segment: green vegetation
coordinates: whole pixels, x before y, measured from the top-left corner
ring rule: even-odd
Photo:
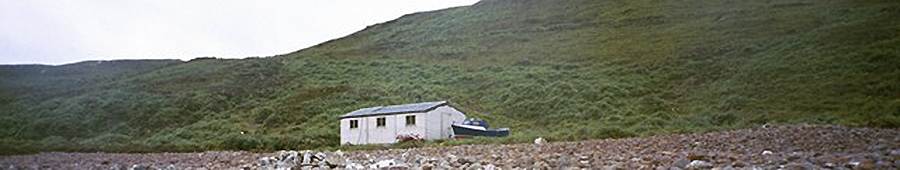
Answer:
[[[472,116],[485,118],[498,127],[510,127],[514,132],[507,138],[460,141],[424,142],[424,146],[475,143],[508,143],[529,142],[539,136],[555,140],[578,140],[696,132],[751,127],[766,123],[805,123],[887,128],[900,127],[900,19],[900,2],[889,0],[790,0],[773,2],[722,0],[709,1],[693,0],[663,1],[635,0],[485,0],[472,6],[406,15],[394,21],[375,25],[352,35],[289,54],[265,58],[230,60],[206,58],[189,61],[136,61],[86,62],[60,66],[0,66],[0,151],[7,154],[53,151],[147,152],[215,150],[349,149],[339,146],[337,116],[363,107],[443,100]],[[366,145],[355,149],[380,148]]]

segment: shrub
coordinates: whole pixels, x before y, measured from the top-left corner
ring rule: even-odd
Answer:
[[[266,141],[261,136],[246,134],[227,134],[215,140],[220,141],[216,148],[232,150],[259,150],[265,148]]]
[[[593,129],[592,135],[595,139],[614,138],[625,138],[638,136],[635,133],[618,127],[608,127],[604,126],[596,129]]]

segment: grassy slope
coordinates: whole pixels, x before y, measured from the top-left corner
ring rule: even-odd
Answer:
[[[203,60],[149,65],[127,72],[114,68],[92,73],[40,77],[37,70],[11,66],[0,67],[2,117],[0,147],[9,153],[49,150],[88,151],[183,151],[217,149],[267,150],[320,148],[337,146],[337,115],[364,107],[426,101],[447,100],[471,116],[485,117],[498,126],[509,126],[516,132],[503,142],[523,142],[538,136],[567,140],[703,131],[759,125],[763,123],[821,123],[876,127],[897,127],[900,123],[900,25],[900,2],[839,0],[821,1],[790,0],[773,2],[724,0],[709,1],[589,0],[485,0],[472,6],[411,14],[311,48],[270,58],[235,60]],[[83,64],[53,67],[62,70],[78,70]],[[61,79],[77,82],[63,85],[52,83]]]
[[[758,124],[766,121],[832,123],[884,126],[896,125],[897,121],[897,37],[900,32],[900,22],[891,18],[899,16],[895,1],[805,1],[801,0],[772,2],[760,1],[568,1],[484,1],[471,7],[449,9],[441,12],[413,14],[394,21],[373,26],[354,35],[291,54],[287,57],[326,60],[390,60],[451,63],[469,66],[497,65],[504,66],[554,62],[590,64],[601,67],[612,65],[631,67],[627,71],[636,71],[646,75],[626,78],[650,80],[641,85],[654,93],[643,97],[645,112],[680,115],[694,113],[736,112],[736,116],[756,118]],[[868,115],[858,120],[844,121],[846,115],[852,116]],[[891,112],[894,116],[887,119],[871,119]]]

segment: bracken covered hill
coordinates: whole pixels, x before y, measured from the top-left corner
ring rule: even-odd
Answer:
[[[235,60],[201,58],[190,61],[135,61],[89,62],[58,66],[0,66],[0,149],[10,154],[40,151],[120,151],[124,152],[187,151],[222,149],[259,150],[294,149],[325,149],[338,147],[337,115],[363,107],[443,100],[472,116],[486,118],[497,126],[509,126],[514,132],[509,138],[476,140],[468,142],[527,142],[538,136],[559,140],[575,140],[706,131],[757,126],[766,123],[784,124],[805,123],[889,128],[900,126],[900,19],[900,2],[889,0],[783,0],[779,1],[695,0],[656,1],[639,0],[485,0],[474,5],[406,15],[390,22],[373,25],[357,33],[292,53],[272,57]]]

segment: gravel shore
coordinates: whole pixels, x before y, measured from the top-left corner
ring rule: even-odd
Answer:
[[[0,170],[11,169],[896,169],[900,168],[900,132],[896,129],[867,129],[827,126],[772,126],[701,134],[663,135],[640,138],[614,139],[571,142],[552,142],[540,144],[474,145],[350,152],[283,151],[271,153],[229,152],[176,153],[121,154],[117,153],[46,153],[0,157]]]

